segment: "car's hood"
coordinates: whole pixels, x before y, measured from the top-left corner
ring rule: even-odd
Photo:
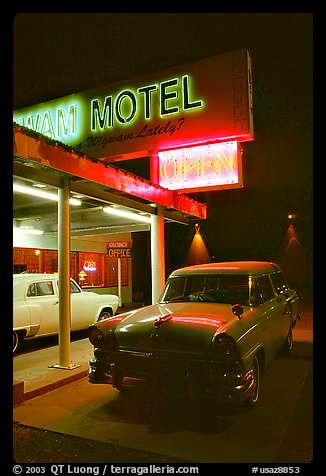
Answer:
[[[201,353],[210,348],[214,335],[224,330],[227,323],[236,319],[232,312],[230,305],[221,304],[221,305],[205,303],[192,303],[190,308],[189,303],[169,303],[150,306],[106,320],[100,323],[100,327],[114,332],[115,340],[121,350],[126,350],[138,352],[146,352],[161,351]]]

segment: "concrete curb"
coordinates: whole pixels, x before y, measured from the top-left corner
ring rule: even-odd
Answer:
[[[68,377],[58,379],[49,383],[43,385],[32,390],[25,392],[25,382],[22,380],[13,380],[13,405],[17,405],[35,397],[51,391],[62,386],[82,378],[85,378],[88,372],[88,369],[80,369],[73,374],[66,376]]]

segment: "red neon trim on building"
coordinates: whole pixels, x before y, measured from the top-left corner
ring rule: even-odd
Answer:
[[[43,165],[105,186],[114,190],[128,194],[190,215],[202,219],[206,219],[207,206],[184,195],[173,192],[163,188],[135,175],[117,169],[109,165],[105,165],[98,160],[95,160],[85,155],[82,157],[73,151],[67,151],[60,145],[50,145],[48,140],[44,140],[41,136],[35,138],[23,132],[21,126],[14,126],[14,157],[20,157]]]

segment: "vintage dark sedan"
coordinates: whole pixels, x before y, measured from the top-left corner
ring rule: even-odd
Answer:
[[[175,271],[170,275],[158,303],[106,319],[89,327],[89,338],[94,347],[94,357],[90,363],[88,379],[92,383],[107,383],[118,389],[122,389],[126,378],[139,379],[163,384],[173,392],[186,391],[191,396],[210,396],[255,405],[259,399],[260,378],[264,369],[281,349],[288,351],[292,349],[292,330],[299,316],[297,292],[289,287],[279,266],[273,262],[245,261],[235,262],[212,263],[182,268]]]

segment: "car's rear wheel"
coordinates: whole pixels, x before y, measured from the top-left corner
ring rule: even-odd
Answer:
[[[287,337],[285,340],[283,345],[280,351],[280,354],[285,356],[291,352],[293,348],[293,331],[292,326],[291,326],[288,332]]]
[[[103,310],[100,314],[99,319],[98,317],[98,322],[111,317],[113,316],[113,313],[111,309],[105,309],[107,310]]]
[[[287,338],[285,342],[285,347],[288,352],[291,352],[293,347],[293,332],[292,327],[291,327],[288,333]]]
[[[18,333],[15,331],[13,331],[13,352],[15,352],[18,346],[20,341]]]

